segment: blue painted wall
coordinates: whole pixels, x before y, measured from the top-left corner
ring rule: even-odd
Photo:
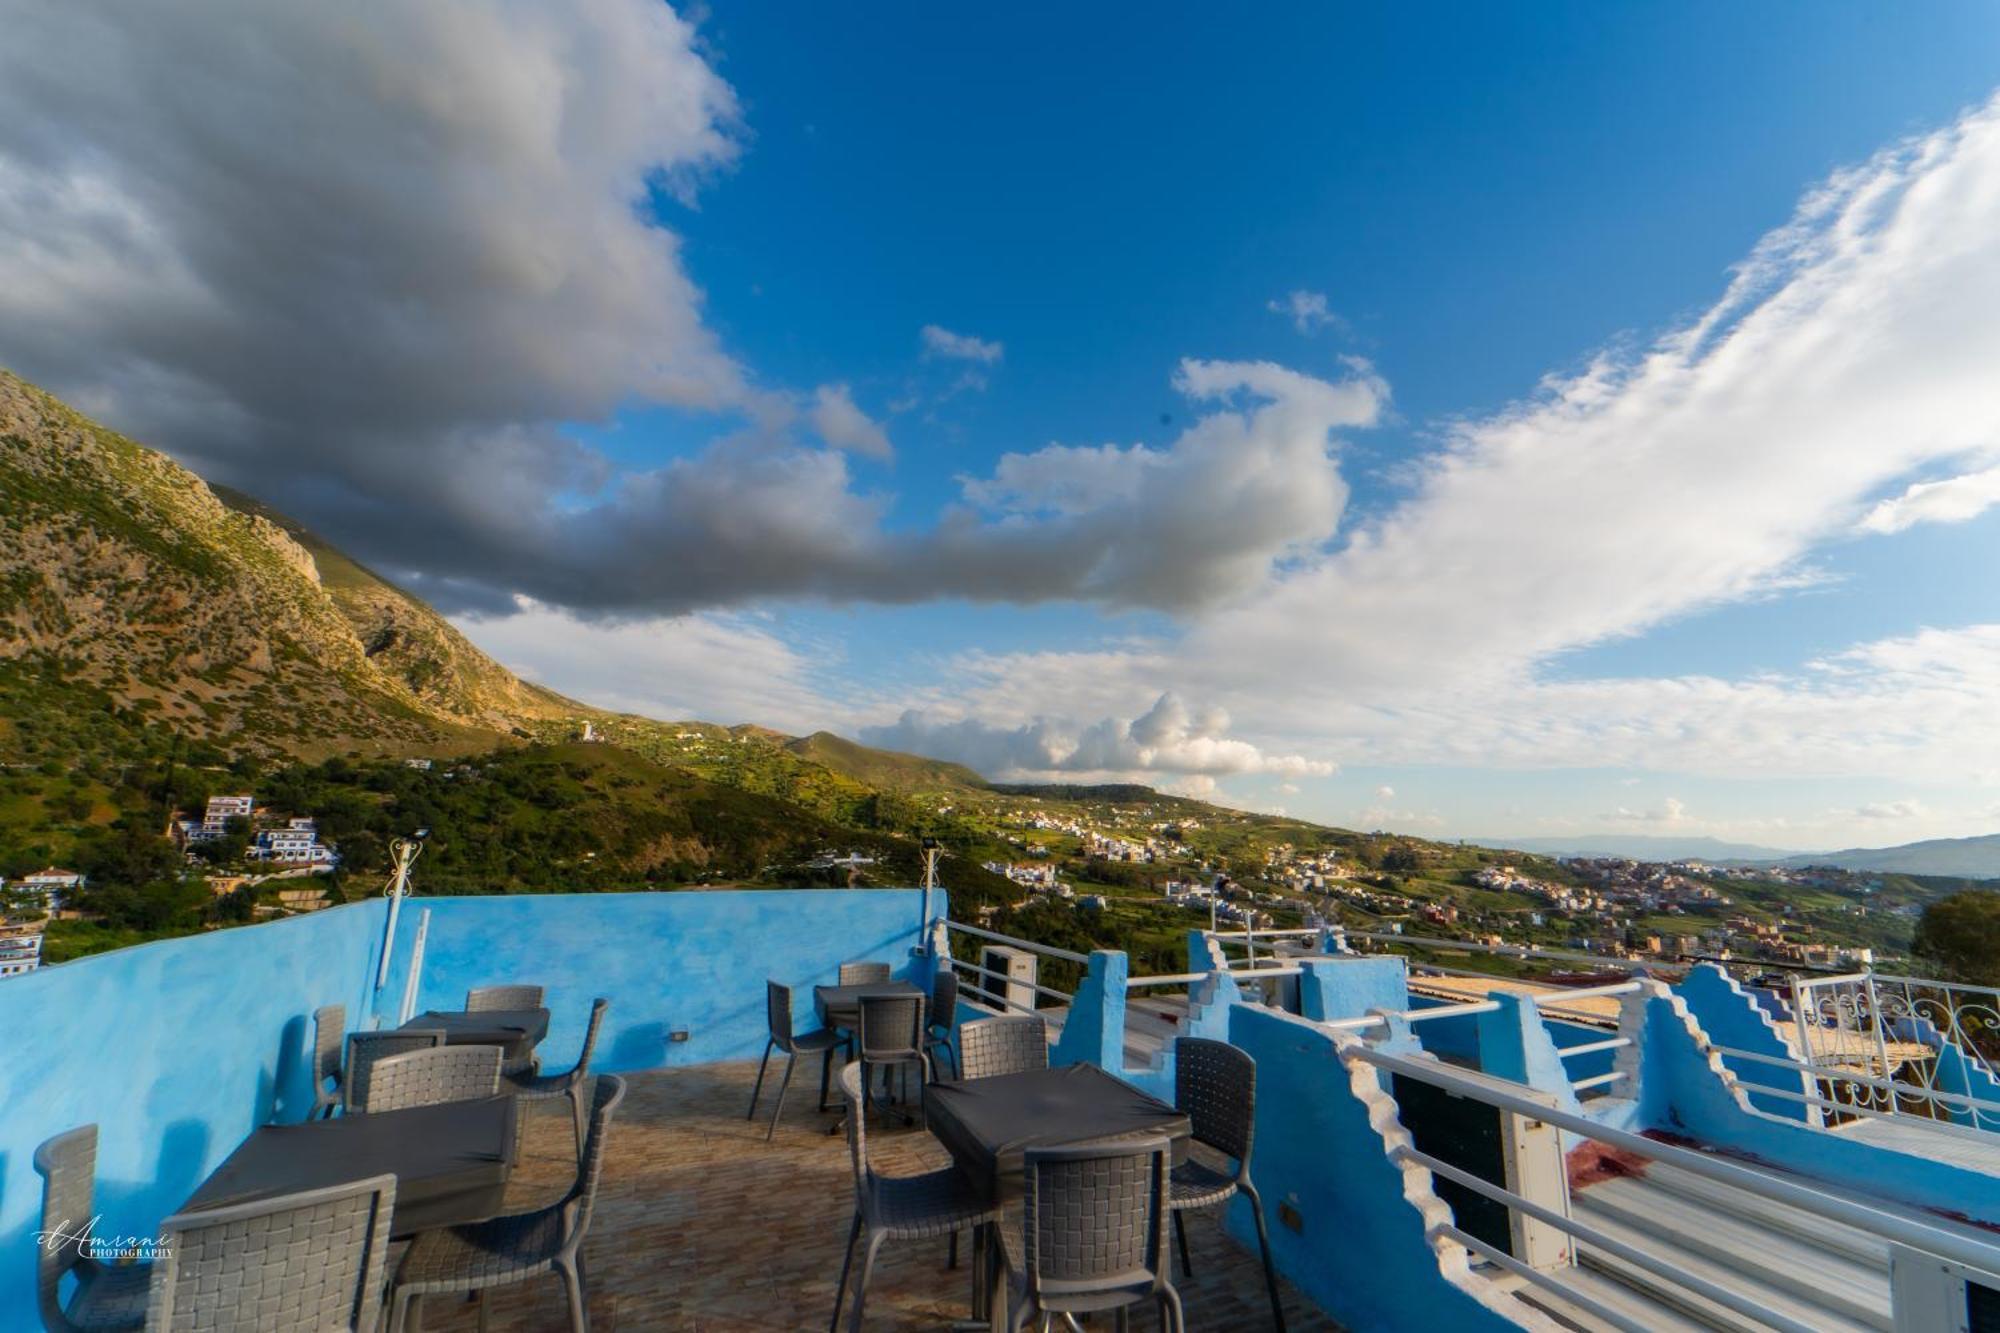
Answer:
[[[897,976],[927,985],[931,965],[910,952],[923,941],[922,890],[795,890],[545,895],[412,899],[403,906],[389,1005],[399,1005],[412,940],[422,911],[432,913],[416,1009],[461,1009],[467,989],[484,984],[529,983],[546,986],[552,1027],[539,1052],[545,1069],[569,1068],[580,1048],[594,997],[612,1000],[593,1064],[605,1072],[758,1057],[766,1041],[765,978],[800,986],[794,1010],[802,1027],[813,1026],[811,985],[832,983],[843,961],[870,959],[889,962]],[[947,911],[941,891],[931,899],[934,913]],[[675,1028],[687,1029],[687,1042],[668,1041]]]
[[[1263,1197],[1274,1261],[1314,1304],[1350,1328],[1484,1330],[1516,1327],[1446,1280],[1424,1234],[1425,1220],[1405,1195],[1405,1174],[1385,1157],[1383,1135],[1370,1123],[1370,1110],[1337,1053],[1334,1037],[1299,1018],[1251,1005],[1231,1006],[1231,1041],[1257,1060],[1258,1079],[1252,1173]],[[1240,1197],[1230,1207],[1228,1229],[1254,1253],[1256,1242],[1247,1200]],[[1279,1207],[1290,1198],[1301,1212],[1302,1226],[1295,1232],[1280,1220]]]
[[[107,1234],[147,1236],[254,1127],[273,1117],[296,1120],[310,1104],[308,1061],[312,1011],[323,1004],[344,1003],[352,1021],[364,1005],[382,932],[384,904],[378,900],[297,918],[126,949],[0,981],[0,1049],[6,1056],[0,1099],[0,1327],[13,1327],[34,1308],[32,1232],[39,1228],[42,1182],[31,1166],[34,1147],[54,1134],[92,1120],[100,1125],[97,1200]]]
[[[1407,960],[1397,955],[1315,959],[1302,962],[1298,988],[1301,1016],[1313,1021],[1332,1021],[1362,1017],[1377,1009],[1400,1011],[1411,1007],[1407,981]]]
[[[1688,1011],[1715,1045],[1796,1062],[1798,1056],[1784,1033],[1777,1028],[1770,1012],[1749,992],[1714,963],[1698,964],[1674,990],[1687,1003]],[[1772,1115],[1814,1124],[1813,1107],[1795,1097],[1817,1094],[1815,1082],[1806,1072],[1725,1055],[1722,1062],[1747,1089],[1753,1106]],[[1757,1094],[1754,1088],[1767,1087],[1791,1093],[1792,1098]]]

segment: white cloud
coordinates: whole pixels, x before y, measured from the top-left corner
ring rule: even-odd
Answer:
[[[927,324],[919,331],[925,357],[969,361],[985,365],[996,365],[1003,359],[1004,344],[970,335],[959,334],[935,324]]]
[[[664,719],[758,724],[800,733],[841,724],[848,717],[846,702],[822,692],[826,664],[823,651],[805,652],[750,618],[713,614],[624,622],[593,622],[523,599],[511,616],[459,616],[454,622],[480,647],[520,675],[597,706]]]
[[[1659,808],[1634,811],[1621,806],[1599,817],[1609,822],[1653,824],[1668,826],[1678,826],[1688,823],[1690,817],[1685,803],[1674,797],[1667,797]]]
[[[884,429],[855,405],[848,384],[819,385],[809,416],[815,432],[830,445],[878,459],[888,459],[894,451]]]
[[[1327,296],[1323,293],[1297,288],[1281,298],[1274,298],[1266,303],[1267,310],[1288,317],[1299,333],[1309,335],[1328,325],[1345,326],[1345,320],[1330,309]]]
[[[1923,818],[1930,813],[1923,803],[1915,799],[1900,799],[1900,800],[1866,803],[1854,809],[1851,813],[1855,818],[1873,821],[1907,821]]]
[[[1228,714],[1213,708],[1191,710],[1178,696],[1162,694],[1145,714],[1130,720],[1108,717],[1084,726],[1067,719],[1039,717],[1015,727],[995,727],[969,717],[944,718],[922,710],[906,710],[895,723],[864,728],[861,736],[869,744],[956,760],[991,778],[1026,778],[1084,774],[1102,778],[1165,773],[1213,778],[1262,772],[1290,776],[1327,776],[1334,771],[1332,764],[1295,755],[1272,755],[1228,735]]]
[[[1913,483],[1898,496],[1883,500],[1869,510],[1858,525],[1862,531],[1879,534],[1894,534],[1920,523],[1931,522],[1953,523],[1967,521],[2000,502],[2000,467],[1937,481]]]
[[[1385,802],[1394,798],[1396,793],[1394,787],[1385,784],[1375,787],[1373,795],[1378,802]]]

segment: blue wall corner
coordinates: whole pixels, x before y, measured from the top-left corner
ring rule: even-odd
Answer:
[[[1748,1051],[1754,1054],[1795,1061],[1799,1058],[1790,1041],[1776,1026],[1769,1012],[1722,968],[1711,962],[1695,966],[1683,981],[1673,988],[1697,1023],[1715,1045]],[[1750,1095],[1752,1105],[1774,1116],[1809,1123],[1819,1122],[1812,1106],[1791,1098],[1756,1094],[1758,1086],[1777,1089],[1797,1095],[1813,1095],[1817,1092],[1811,1077],[1802,1070],[1782,1068],[1725,1054],[1722,1061]]]
[[[1087,971],[1074,996],[1057,1042],[1051,1053],[1051,1062],[1058,1065],[1090,1063],[1117,1074],[1124,1074],[1126,987],[1129,974],[1129,960],[1123,951],[1097,950],[1091,953]]]
[[[1377,1009],[1405,1010],[1409,1005],[1407,961],[1400,956],[1392,955],[1357,956],[1300,961],[1299,991],[1301,1016],[1316,1022],[1361,1017]]]

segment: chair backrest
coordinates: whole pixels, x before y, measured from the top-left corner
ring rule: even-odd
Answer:
[[[1175,1106],[1189,1117],[1193,1139],[1238,1160],[1241,1170],[1247,1173],[1254,1132],[1256,1065],[1250,1054],[1228,1043],[1211,1039],[1184,1037],[1175,1041]]]
[[[1048,1068],[1047,1023],[1041,1016],[1021,1015],[991,1018],[965,1024],[959,1029],[961,1077],[971,1079]]]
[[[580,1243],[589,1226],[603,1169],[609,1125],[627,1090],[627,1082],[617,1075],[602,1075],[596,1081],[589,1118],[589,1125],[577,1177],[566,1202],[574,1202],[576,1206],[568,1219],[565,1240],[566,1248]]]
[[[593,1002],[585,1038],[577,1063],[571,1072],[571,1077],[579,1079],[586,1077],[604,1017],[610,1005],[608,998],[598,997]]]
[[[1036,1303],[1044,1310],[1083,1309],[1104,1303],[1088,1299],[1113,1293],[1155,1291],[1166,1282],[1162,1264],[1169,1141],[1159,1137],[1108,1144],[1031,1148],[1024,1153],[1024,1276]]]
[[[772,979],[767,979],[767,1022],[770,1039],[782,1049],[790,1050],[795,1034],[793,1028],[793,993],[791,987]]]
[[[162,1257],[154,1264],[145,1327],[149,1333],[255,1333],[268,1329],[374,1330],[379,1314],[396,1179],[386,1175],[249,1203],[170,1217],[161,1226]]]
[[[98,1128],[93,1122],[63,1132],[42,1143],[33,1154],[34,1169],[44,1177],[42,1232],[37,1245],[37,1295],[44,1326],[53,1330],[69,1327],[63,1314],[60,1289],[61,1278],[78,1265],[87,1263],[94,1210],[94,1175]]]
[[[314,1014],[315,1045],[312,1068],[316,1096],[322,1094],[330,1082],[336,1082],[341,1078],[343,1063],[343,1041],[345,1034],[346,1014],[344,1005],[335,1004],[318,1008]]]
[[[473,988],[468,991],[465,1007],[466,1012],[533,1009],[542,1007],[545,993],[544,987],[533,985],[495,985]]]
[[[933,981],[926,1022],[928,1027],[950,1029],[955,1025],[957,1008],[958,978],[955,971],[947,966],[936,973]]]
[[[419,1050],[378,1059],[369,1068],[365,1085],[358,1087],[350,1101],[350,1111],[362,1113],[396,1110],[497,1095],[505,1049],[499,1046],[466,1044]]]
[[[446,1043],[446,1034],[443,1030],[426,1029],[416,1030],[399,1029],[349,1033],[346,1039],[346,1058],[342,1086],[344,1109],[350,1112],[358,1110],[358,1098],[368,1085],[373,1064],[381,1059],[414,1051],[443,1047]]]
[[[870,1175],[867,1159],[864,1091],[862,1079],[863,1071],[859,1062],[848,1062],[839,1076],[842,1095],[846,1103],[846,1130],[849,1144],[857,1211],[866,1213],[872,1193],[869,1187]]]
[[[855,961],[840,964],[837,983],[843,986],[880,983],[891,980],[891,967],[887,962]]]
[[[857,1032],[859,1055],[865,1060],[917,1054],[921,1050],[924,1001],[921,996],[863,996],[859,1002]]]

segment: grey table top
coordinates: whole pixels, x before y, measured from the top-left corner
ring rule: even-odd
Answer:
[[[858,1021],[859,1006],[862,998],[927,998],[927,991],[911,982],[891,980],[887,982],[867,983],[843,986],[837,985],[815,986],[815,1004],[823,1022],[830,1026],[851,1027]]]
[[[401,1025],[401,1029],[433,1029],[445,1031],[447,1044],[496,1045],[505,1047],[508,1059],[530,1055],[547,1033],[551,1014],[545,1007],[521,1010],[457,1011],[426,1011]]]
[[[515,1158],[516,1100],[511,1095],[258,1128],[212,1172],[184,1205],[185,1211],[215,1208],[389,1173],[398,1179],[391,1234],[400,1237],[433,1228],[482,1221],[498,1215]]]
[[[1025,1153],[1028,1148],[1156,1135],[1176,1141],[1176,1156],[1184,1155],[1191,1124],[1185,1114],[1094,1065],[1078,1064],[977,1079],[935,1083],[924,1090],[927,1125],[959,1167],[989,1198],[1011,1197],[1019,1194]]]

